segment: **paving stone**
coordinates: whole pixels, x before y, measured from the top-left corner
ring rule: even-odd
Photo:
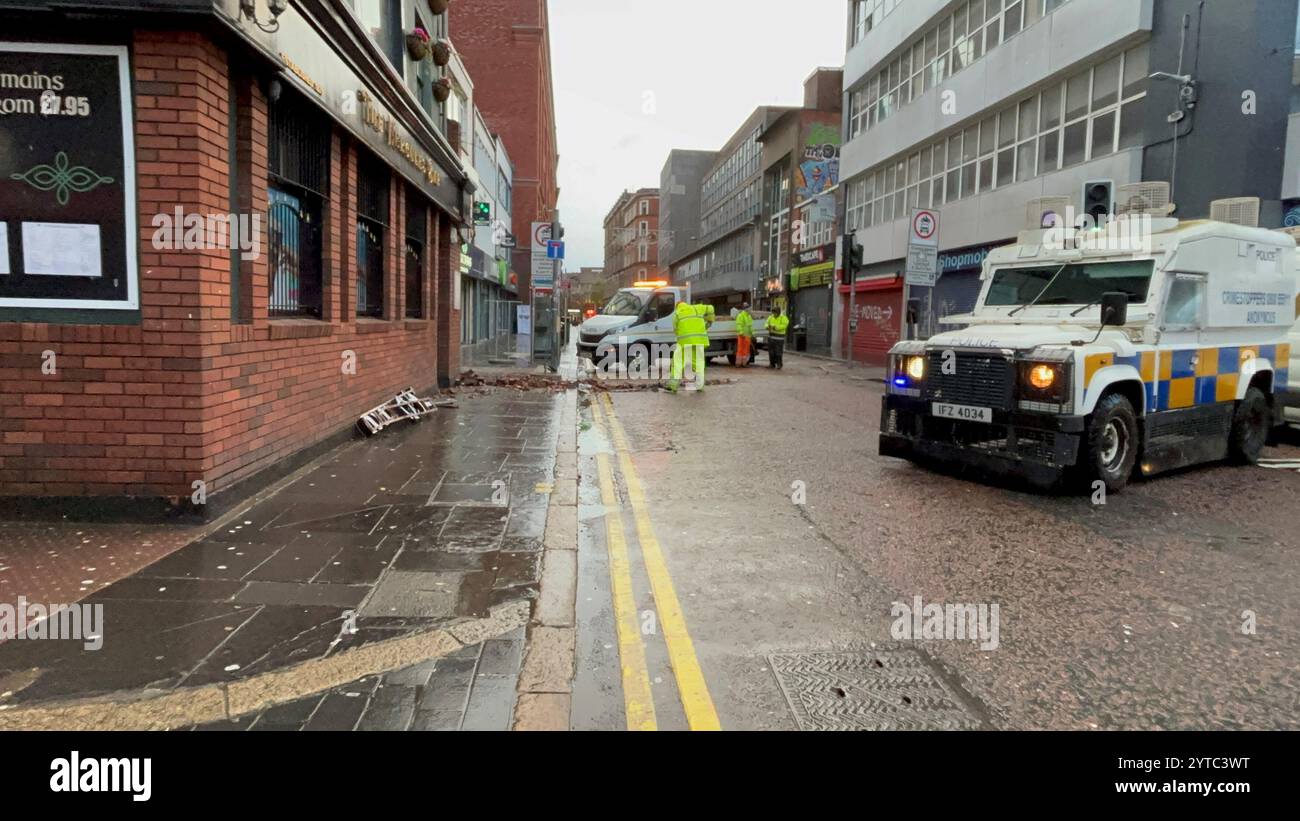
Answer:
[[[577,550],[547,550],[544,556],[539,598],[534,614],[534,620],[543,625],[558,627],[572,627],[575,623],[575,609],[577,585]]]
[[[575,653],[575,631],[571,628],[537,626],[530,631],[528,645],[519,679],[518,688],[520,692],[545,693],[571,693]]]
[[[575,506],[577,503],[577,480],[567,478],[557,479],[555,485],[555,489],[552,500],[552,504],[557,504],[569,506]]]
[[[576,550],[578,541],[578,519],[576,506],[554,505],[549,508],[544,539],[545,549]]]
[[[514,677],[518,676],[522,653],[522,642],[505,639],[494,639],[484,642],[475,676]]]
[[[231,580],[239,579],[273,556],[280,547],[263,545],[242,545],[213,541],[206,541],[186,546],[139,572],[136,576],[148,578],[177,578]]]
[[[420,710],[416,712],[409,727],[409,731],[456,731],[460,729],[463,718],[463,708],[452,710]]]
[[[381,681],[385,685],[423,687],[427,685],[433,673],[437,663],[438,659],[431,659],[421,663],[384,674]]]
[[[374,584],[391,564],[399,548],[397,540],[393,539],[379,547],[345,547],[329,560],[313,580],[317,583],[336,584]]]
[[[404,731],[410,723],[416,708],[415,687],[391,685],[378,686],[357,726],[357,730],[370,731]]]
[[[493,586],[498,589],[538,583],[540,577],[541,555],[535,552],[501,552],[495,558],[496,571]]]
[[[367,698],[363,695],[352,697],[333,692],[326,695],[303,729],[309,731],[349,731],[354,729],[367,707]]]
[[[456,614],[461,583],[465,574],[457,573],[430,573],[391,571],[376,586],[358,615],[365,616],[406,616],[442,618],[450,617]]]
[[[518,696],[515,708],[513,729],[519,731],[566,731],[570,729],[571,704],[571,695],[558,693],[523,693]]]
[[[222,602],[231,601],[244,585],[240,581],[230,580],[183,579],[159,579],[134,576],[119,581],[95,593],[94,600],[128,599],[142,601],[153,601]]]
[[[249,583],[233,598],[236,602],[252,604],[283,605],[318,605],[345,608],[354,608],[361,603],[369,589],[365,586],[353,585],[258,581]]]
[[[461,729],[468,731],[504,731],[510,729],[516,696],[515,683],[512,679],[492,677],[476,677],[472,685]]]
[[[323,696],[318,694],[306,698],[271,707],[261,712],[252,728],[256,730],[298,730],[305,724],[322,700]]]

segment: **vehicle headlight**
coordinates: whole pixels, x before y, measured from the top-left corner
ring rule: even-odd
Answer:
[[[912,356],[904,358],[904,368],[909,377],[915,380],[919,380],[924,377],[926,364],[923,356]]]
[[[1055,383],[1057,379],[1057,371],[1054,366],[1046,364],[1038,364],[1031,367],[1029,371],[1029,382],[1036,389],[1045,391],[1050,389]]]

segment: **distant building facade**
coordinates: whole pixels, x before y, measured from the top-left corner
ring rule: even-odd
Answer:
[[[502,139],[514,163],[511,218],[518,245],[512,252],[519,293],[526,302],[531,284],[531,227],[533,222],[550,222],[558,218],[558,155],[547,4],[546,0],[476,0],[452,2],[448,12],[455,34],[454,42],[474,81],[478,108]]]
[[[709,151],[675,149],[670,152],[661,173],[660,186],[659,242],[658,252],[661,265],[668,271],[679,260],[697,250],[699,240],[701,191],[705,175],[717,158],[717,152]]]
[[[659,263],[659,222],[660,188],[644,188],[634,192],[623,192],[605,218],[604,225],[606,249],[604,271],[613,288],[625,287],[637,281],[660,279],[664,272]]]

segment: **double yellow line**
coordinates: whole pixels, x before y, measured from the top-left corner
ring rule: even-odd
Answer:
[[[612,440],[631,505],[641,552],[685,715],[691,730],[719,730],[720,724],[691,640],[677,595],[660,546],[654,533],[643,488],[631,459],[627,437],[608,394],[603,394],[591,405],[596,428]],[[631,564],[609,458],[606,453],[596,453],[602,501],[606,509],[606,533],[628,730],[656,730],[657,725],[644,647],[636,614],[631,575]]]

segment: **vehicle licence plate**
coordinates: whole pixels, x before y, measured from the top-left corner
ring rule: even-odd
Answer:
[[[932,415],[939,417],[986,423],[993,423],[992,408],[960,405],[944,403],[932,403]]]

